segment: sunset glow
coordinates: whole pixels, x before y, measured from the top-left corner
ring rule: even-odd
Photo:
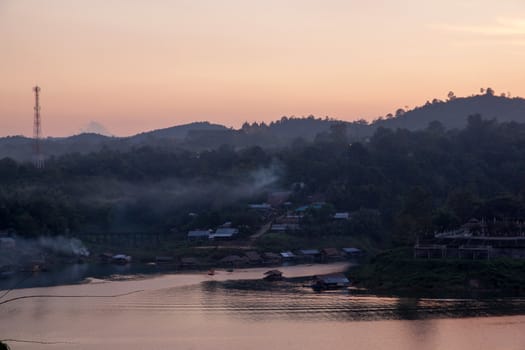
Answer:
[[[346,120],[366,119],[371,120],[405,106],[414,107],[434,98],[445,98],[450,89],[460,96],[478,93],[480,88],[490,86],[498,93],[511,92],[513,96],[525,95],[523,62],[525,58],[525,2],[518,0],[496,1],[446,0],[441,1],[383,0],[368,4],[362,1],[316,0],[264,1],[230,0],[219,1],[209,0],[144,1],[126,0],[71,1],[1,0],[0,5],[0,135],[32,134],[32,88],[37,83],[42,87],[41,98],[44,136],[74,135],[92,121],[100,123],[115,135],[124,135],[201,120],[238,127],[245,121],[273,121],[284,115],[330,117]]]

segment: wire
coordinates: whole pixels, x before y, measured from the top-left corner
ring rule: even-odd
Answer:
[[[22,296],[9,299],[0,302],[0,305],[19,300],[23,299],[36,298],[113,298],[125,296],[137,293],[144,291],[145,290],[138,290],[130,292],[121,294],[111,295],[34,295]]]

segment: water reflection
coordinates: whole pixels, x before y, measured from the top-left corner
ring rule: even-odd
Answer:
[[[490,299],[484,300],[462,299],[432,299],[381,297],[370,295],[354,295],[344,291],[321,293],[315,293],[308,288],[296,287],[289,290],[274,290],[266,291],[223,288],[221,284],[210,282],[196,286],[180,287],[150,292],[150,296],[140,295],[142,301],[136,305],[127,304],[126,307],[154,310],[158,312],[168,311],[205,313],[212,318],[214,314],[226,314],[231,317],[257,322],[276,319],[310,321],[324,320],[343,321],[399,319],[411,320],[438,318],[525,314],[525,299]],[[431,324],[423,323],[425,328],[420,327],[413,331],[423,337],[432,332]]]
[[[0,333],[14,338],[72,342],[62,347],[52,346],[61,349],[111,348],[126,349],[215,349],[222,348],[263,350],[269,347],[303,350],[324,348],[393,349],[427,350],[448,349],[521,349],[524,342],[522,316],[516,324],[508,324],[517,318],[500,318],[501,324],[485,318],[459,319],[465,316],[475,316],[525,314],[525,299],[498,299],[490,300],[405,298],[362,295],[344,291],[317,293],[300,285],[288,285],[284,288],[261,290],[230,288],[218,281],[174,287],[151,288],[145,291],[116,298],[34,299],[7,304],[0,308]],[[117,288],[119,283],[105,283],[89,286],[99,294],[106,294],[108,288]],[[63,294],[74,288],[65,286],[54,289],[56,293]],[[39,349],[38,345],[17,345],[16,349]],[[160,282],[148,281],[153,285]]]

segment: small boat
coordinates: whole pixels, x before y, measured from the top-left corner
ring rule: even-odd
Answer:
[[[209,269],[208,271],[208,275],[212,276],[215,275],[215,270],[213,269]]]
[[[264,273],[264,275],[263,280],[270,281],[278,281],[283,280],[282,272],[278,270],[271,270]]]

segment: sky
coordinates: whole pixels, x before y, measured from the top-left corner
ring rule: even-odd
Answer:
[[[31,88],[37,83],[41,88],[42,126],[44,136],[66,136],[88,130],[94,125],[112,134],[120,136],[197,121],[208,121],[238,128],[245,121],[269,122],[285,116],[327,116],[342,120],[373,119],[406,107],[413,108],[435,98],[445,99],[450,90],[460,97],[478,93],[481,87],[492,87],[497,93],[510,92],[514,96],[525,96],[525,0],[374,0],[220,0],[0,0],[0,135],[32,135],[34,95]]]

